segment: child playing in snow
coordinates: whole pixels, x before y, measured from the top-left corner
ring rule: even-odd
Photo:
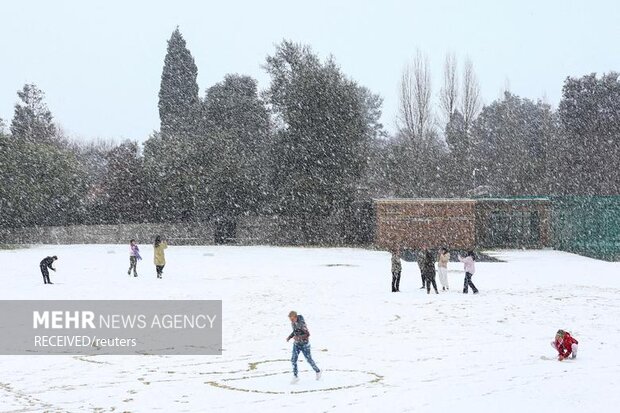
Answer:
[[[469,251],[465,257],[458,256],[459,261],[464,263],[465,276],[463,293],[466,294],[468,293],[468,287],[471,287],[474,294],[478,294],[478,290],[473,283],[471,279],[475,272],[475,255],[473,251]]]
[[[139,252],[139,248],[134,239],[133,239],[131,240],[130,241],[130,266],[128,271],[128,275],[132,274],[131,273],[132,268],[134,272],[134,277],[138,276],[137,272],[137,268],[136,268],[138,260],[142,260]]]
[[[154,246],[154,263],[156,267],[157,278],[162,279],[163,269],[166,263],[164,250],[168,248],[167,242],[158,235],[155,239]]]
[[[573,360],[577,355],[578,345],[578,341],[572,337],[570,333],[566,331],[559,329],[556,334],[555,339],[551,344],[558,352],[558,360],[561,361],[569,357],[570,356]]]
[[[300,351],[305,356],[306,360],[316,373],[316,380],[320,380],[321,376],[321,372],[313,360],[311,354],[309,339],[310,334],[304,319],[302,315],[298,314],[294,311],[290,311],[289,317],[293,331],[286,339],[287,343],[292,337],[294,340],[292,355],[293,375],[292,384],[299,382],[297,362]]]

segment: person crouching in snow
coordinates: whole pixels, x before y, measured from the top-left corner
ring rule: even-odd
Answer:
[[[292,355],[293,376],[292,384],[299,382],[298,373],[298,369],[297,362],[299,353],[302,352],[306,360],[316,373],[316,380],[321,379],[321,372],[313,360],[311,354],[309,339],[310,334],[302,315],[298,315],[295,311],[290,311],[289,317],[293,331],[286,339],[287,343],[292,337],[294,340]]]
[[[56,256],[49,256],[45,258],[40,262],[40,269],[43,277],[44,283],[45,284],[53,284],[50,280],[49,276],[49,272],[48,269],[52,269],[55,273],[56,269],[53,267],[53,263],[59,258]]]
[[[130,242],[130,266],[128,272],[128,276],[129,274],[130,276],[132,268],[134,273],[134,277],[138,277],[136,265],[137,267],[137,261],[142,259],[139,252],[139,248],[134,239],[133,238]]]
[[[556,334],[555,339],[551,344],[559,353],[558,360],[561,361],[569,357],[570,356],[573,360],[577,355],[578,345],[578,341],[574,338],[573,338],[569,332],[560,329]]]

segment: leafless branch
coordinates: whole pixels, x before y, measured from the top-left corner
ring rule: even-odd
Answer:
[[[447,54],[444,63],[443,84],[439,94],[439,104],[445,118],[446,123],[450,120],[457,108],[458,102],[458,88],[457,61],[454,54]]]
[[[480,87],[471,60],[467,58],[464,65],[462,90],[461,109],[464,118],[466,131],[468,131],[481,110]]]
[[[431,91],[431,80],[428,59],[418,50],[412,62],[405,66],[401,79],[400,90],[399,125],[402,131],[412,139],[423,141],[432,127]]]

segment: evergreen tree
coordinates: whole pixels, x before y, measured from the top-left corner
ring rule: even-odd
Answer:
[[[161,126],[160,132],[163,138],[192,136],[196,131],[196,126],[199,115],[199,89],[197,83],[197,67],[182,35],[177,26],[168,41],[167,52],[164,63],[159,94],[159,110]]]
[[[53,123],[53,117],[44,100],[44,94],[35,84],[26,84],[21,91],[17,92],[20,101],[15,106],[14,115],[10,129],[13,137],[30,142],[49,143],[54,140],[56,133],[56,129]]]
[[[427,139],[420,141],[413,141],[407,134],[399,133],[388,142],[386,170],[387,182],[391,195],[397,197],[423,197],[444,196],[448,188],[443,169],[447,167],[444,161],[445,149],[440,145],[438,137],[435,132],[428,132]]]
[[[143,222],[147,217],[144,210],[144,206],[146,202],[146,184],[143,174],[143,168],[142,159],[139,154],[138,143],[127,141],[110,150],[107,155],[107,171],[103,181],[103,191],[105,195],[105,207],[104,211],[108,222],[122,223]]]
[[[181,142],[177,139],[164,138],[161,134],[155,133],[144,143],[144,168],[145,180],[149,183],[147,196],[149,208],[147,212],[150,220],[156,222],[177,222],[183,220],[189,220],[196,209],[196,189],[194,185],[198,171],[194,166],[193,161],[199,151],[195,145],[196,137],[184,138]]]
[[[83,219],[86,189],[83,179],[83,171],[74,153],[56,146],[12,139],[0,134],[0,211],[0,227],[60,226],[76,223]]]
[[[195,163],[205,175],[202,181],[206,186],[205,190],[198,193],[208,194],[201,209],[209,210],[218,217],[233,217],[243,213],[258,212],[261,203],[268,192],[267,183],[268,170],[265,166],[269,140],[270,124],[268,111],[258,95],[257,82],[249,76],[227,75],[224,80],[208,89],[203,105],[206,122],[205,128],[208,138],[196,144],[204,153],[203,159]]]
[[[620,195],[620,74],[613,72],[598,77],[594,73],[580,78],[567,78],[563,87],[563,96],[558,109],[561,126],[561,133],[554,142],[553,164],[555,169],[554,175],[560,177],[553,190],[558,193],[591,195]]]
[[[546,175],[548,145],[554,129],[553,117],[549,105],[521,98],[506,91],[503,100],[498,100],[484,107],[473,127],[476,145],[471,167],[476,168],[477,185],[490,185],[494,191],[502,195],[518,196],[523,195],[541,195],[547,192]]]
[[[191,186],[193,171],[188,160],[193,154],[195,141],[202,132],[199,128],[199,122],[201,111],[197,78],[197,68],[193,58],[180,31],[176,28],[168,41],[167,52],[162,73],[158,104],[161,124],[160,132],[155,134],[145,143],[144,160],[145,171],[151,184],[149,192],[150,206],[150,219],[157,221],[167,221],[188,220],[195,209],[195,188]]]
[[[274,184],[278,209],[286,215],[300,217],[307,242],[317,241],[313,232],[315,219],[349,209],[356,196],[368,161],[368,146],[377,129],[370,121],[375,118],[369,111],[371,101],[366,90],[344,76],[331,57],[323,64],[309,47],[286,41],[277,46],[275,54],[267,58],[266,68],[272,80],[267,96],[280,126],[276,134],[273,150]]]
[[[83,171],[75,153],[69,145],[60,141],[59,135],[52,121],[52,115],[44,102],[44,94],[35,85],[27,84],[18,94],[20,100],[15,107],[15,115],[11,124],[11,139],[0,132],[0,182],[0,208],[3,212],[0,221],[1,226],[16,227],[42,225],[65,225],[78,222],[84,217],[84,200],[86,189]]]

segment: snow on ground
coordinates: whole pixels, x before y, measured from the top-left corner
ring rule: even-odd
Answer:
[[[620,340],[620,263],[609,263],[553,251],[503,251],[490,253],[506,262],[480,264],[473,280],[482,294],[463,296],[461,264],[450,263],[449,274],[452,291],[436,296],[419,290],[420,276],[415,263],[404,263],[401,293],[390,293],[390,261],[388,253],[358,249],[239,247],[169,247],[163,280],[155,279],[151,248],[144,244],[138,279],[127,276],[127,245],[86,245],[82,246],[43,246],[27,249],[0,251],[0,299],[223,299],[224,316],[224,350],[222,356],[0,356],[0,412],[40,412],[129,411],[133,412],[278,411],[402,411],[443,412],[448,409],[463,412],[578,412],[604,410],[620,403],[618,347]],[[286,315],[291,308],[301,312],[309,324],[314,359],[325,373],[318,383],[305,362],[301,362],[301,383],[290,385],[290,344],[284,341],[291,329]],[[557,362],[549,343],[558,327],[570,330],[580,342],[579,359]],[[50,274],[56,285],[43,285],[37,264],[44,256],[58,254],[57,273]]]

